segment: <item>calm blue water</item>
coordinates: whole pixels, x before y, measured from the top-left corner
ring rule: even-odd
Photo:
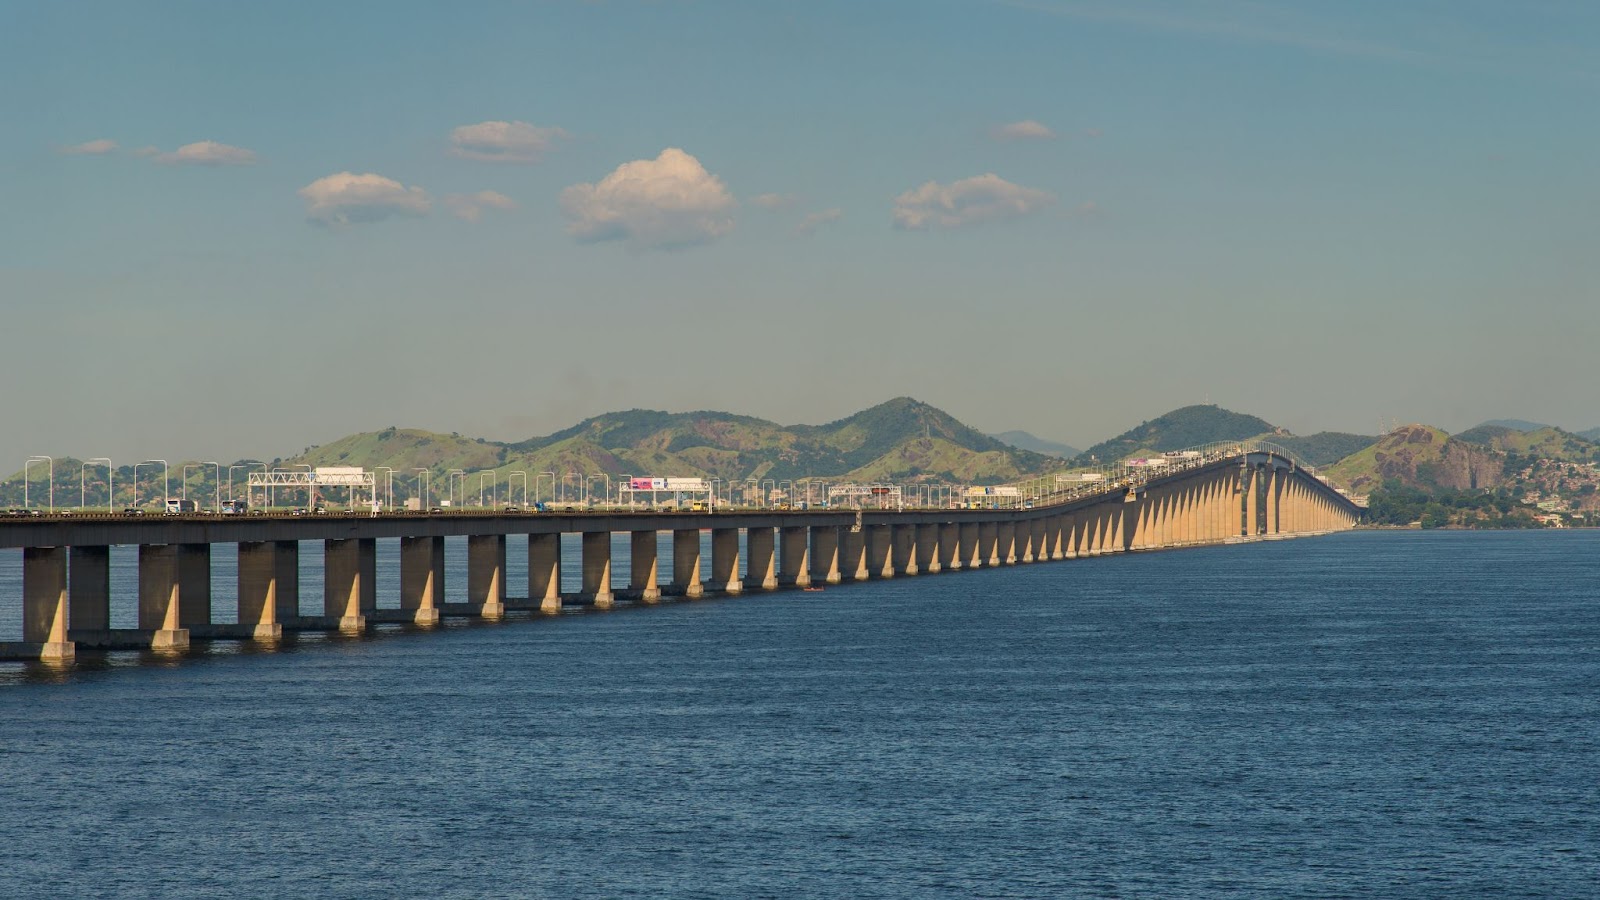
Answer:
[[[342,639],[302,639],[275,653],[220,649],[165,665],[122,654],[54,679],[17,664],[0,664],[0,891],[6,896],[687,897],[1593,896],[1600,892],[1600,533],[1397,533],[1391,532],[1110,558],[793,593]]]

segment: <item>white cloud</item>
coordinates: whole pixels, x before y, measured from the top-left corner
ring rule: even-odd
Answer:
[[[809,214],[798,223],[795,229],[796,235],[810,236],[822,225],[834,223],[842,219],[842,208],[831,208]]]
[[[255,152],[246,149],[207,140],[184,145],[169,153],[160,153],[154,157],[154,161],[162,164],[185,165],[253,165],[257,160]]]
[[[451,133],[451,153],[458,157],[480,161],[510,163],[536,163],[559,140],[568,137],[568,132],[556,127],[538,127],[526,122],[516,121],[486,121],[477,124],[457,127]]]
[[[300,189],[297,194],[306,201],[308,221],[329,226],[344,226],[357,223],[374,222],[393,216],[424,216],[431,210],[431,200],[425,191],[417,187],[408,188],[391,179],[371,173],[357,175],[349,172],[342,172],[321,178]]]
[[[504,195],[494,191],[485,190],[470,194],[449,194],[442,197],[442,203],[457,218],[470,222],[478,222],[486,209],[505,210],[516,210],[519,204]]]
[[[598,183],[572,185],[561,193],[560,203],[569,222],[568,232],[580,241],[627,240],[635,249],[673,249],[708,243],[730,232],[734,226],[732,211],[737,202],[719,178],[709,173],[695,157],[677,148],[666,148],[653,160],[637,160],[621,165]]]
[[[895,198],[893,213],[895,227],[906,230],[926,230],[932,228],[953,228],[976,223],[1016,218],[1031,214],[1054,202],[1055,198],[1051,193],[1017,185],[990,173],[943,185],[930,181]]]
[[[787,208],[793,205],[796,198],[793,194],[763,193],[749,199],[753,204],[767,210],[779,210]]]
[[[66,155],[104,155],[117,151],[118,145],[115,141],[107,139],[98,139],[75,145],[59,147],[59,152]]]
[[[1034,120],[1023,120],[996,127],[992,132],[992,136],[995,140],[1004,141],[1048,140],[1055,139],[1056,134],[1048,127]]]

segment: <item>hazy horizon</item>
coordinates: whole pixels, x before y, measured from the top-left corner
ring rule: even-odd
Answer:
[[[278,455],[392,425],[515,442],[623,408],[726,411],[789,424],[830,422],[896,396],[914,396],[989,434],[1013,429],[1083,448],[1178,407],[1209,402],[1305,434],[1421,422],[1454,432],[1507,416],[1582,430],[1600,426],[1589,361],[1600,326],[1595,116],[1576,115],[1600,94],[1600,6],[1510,3],[1244,3],[1237,0],[591,3],[487,9],[415,3],[241,6],[161,2],[12,5],[1,28],[0,285],[6,331],[0,469],[13,472],[29,454],[191,459]]]

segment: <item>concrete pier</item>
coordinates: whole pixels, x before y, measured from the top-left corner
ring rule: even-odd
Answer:
[[[440,620],[440,607],[444,604],[445,568],[444,537],[402,537],[401,542],[401,609],[410,612],[414,624],[426,626],[436,625]]]
[[[75,644],[69,639],[68,552],[66,547],[24,547],[23,570],[23,640],[40,660],[61,663],[75,659]]]
[[[943,571],[957,571],[963,568],[960,540],[961,527],[957,522],[939,524],[938,549],[938,557]]]
[[[915,558],[919,572],[923,574],[936,574],[942,571],[942,563],[939,551],[939,537],[941,529],[939,525],[930,523],[916,526]]]
[[[505,616],[506,587],[505,582],[506,558],[506,536],[499,534],[468,536],[468,603],[480,606],[482,617],[486,619],[499,619]]]
[[[777,566],[776,533],[773,527],[752,527],[747,530],[746,540],[747,564],[747,583],[764,590],[773,590],[779,587]]]
[[[835,526],[816,526],[811,528],[810,569],[812,583],[837,584],[843,580],[840,563],[839,540],[839,529]]]
[[[659,581],[659,538],[656,530],[630,532],[630,576],[629,591],[640,602],[649,604],[658,603],[661,596]]]
[[[278,566],[279,542],[265,541],[261,542],[241,542],[238,546],[237,589],[237,621],[241,628],[248,628],[253,639],[261,641],[275,641],[281,639],[283,632],[282,623],[285,615],[279,603]]]
[[[977,569],[982,567],[984,561],[979,551],[981,526],[975,522],[964,522],[959,525],[959,554],[964,569]]]
[[[362,632],[366,627],[366,611],[377,609],[375,588],[376,566],[375,542],[370,539],[346,539],[325,541],[324,617],[337,622],[338,631],[350,633]]]
[[[677,595],[692,599],[701,598],[704,593],[701,570],[702,547],[699,529],[680,529],[673,532],[673,574],[672,585]]]
[[[602,531],[582,532],[581,556],[582,560],[582,576],[580,592],[581,599],[600,609],[610,608],[615,600],[612,585],[611,533]]]
[[[811,583],[809,568],[809,544],[810,528],[806,526],[787,526],[780,529],[780,558],[779,585],[787,587],[809,587]]]
[[[180,584],[177,567],[177,544],[159,545],[141,545],[139,551],[139,592],[138,625],[140,631],[149,634],[149,648],[158,651],[178,651],[189,647],[189,632],[180,626]]]
[[[844,581],[867,581],[870,576],[867,559],[867,528],[841,528],[841,545],[840,568]]]
[[[999,563],[1005,565],[1013,565],[1017,564],[1016,531],[1016,522],[1006,521],[997,524],[997,548],[996,553]]]
[[[896,573],[893,556],[894,525],[869,525],[867,529],[867,564],[870,578],[894,578]]]
[[[917,557],[917,524],[894,525],[893,564],[896,573],[905,576],[914,576],[920,573]]]
[[[561,533],[541,533],[529,535],[529,602],[537,603],[540,613],[552,615],[562,611],[561,583]]]
[[[979,524],[978,558],[982,561],[981,566],[987,568],[1000,566],[999,533],[998,523],[991,521],[986,521]]]
[[[738,528],[724,528],[712,530],[712,574],[708,589],[735,595],[742,592],[743,585],[740,573],[740,545]]]

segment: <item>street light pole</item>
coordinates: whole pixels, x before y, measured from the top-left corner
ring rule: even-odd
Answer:
[[[134,471],[133,502],[138,507],[138,471],[141,466],[148,465],[152,466],[158,463],[163,466],[163,506],[165,506],[170,496],[170,477],[168,461],[162,459],[150,459],[135,464]]]
[[[428,502],[428,498],[430,479],[430,473],[425,467],[417,467],[415,470],[417,473],[418,488],[421,499],[420,507],[422,512],[426,512],[431,508]]]
[[[393,505],[393,468],[386,466],[374,466],[374,472],[382,470],[387,472],[386,480],[387,486],[386,495],[387,497],[386,502],[391,508]],[[374,486],[374,500],[376,500],[377,487],[375,481]]]
[[[47,461],[49,465],[48,469],[49,475],[49,505],[52,516],[54,511],[53,500],[53,458],[45,455],[36,455],[31,457],[25,462],[24,471],[24,506],[28,507],[28,470],[32,462],[39,461]]]
[[[114,495],[111,488],[112,476],[112,466],[110,458],[93,458],[83,461],[80,470],[80,508],[86,507],[86,470],[90,463],[105,462],[108,472],[108,512],[112,510],[114,503]]]

